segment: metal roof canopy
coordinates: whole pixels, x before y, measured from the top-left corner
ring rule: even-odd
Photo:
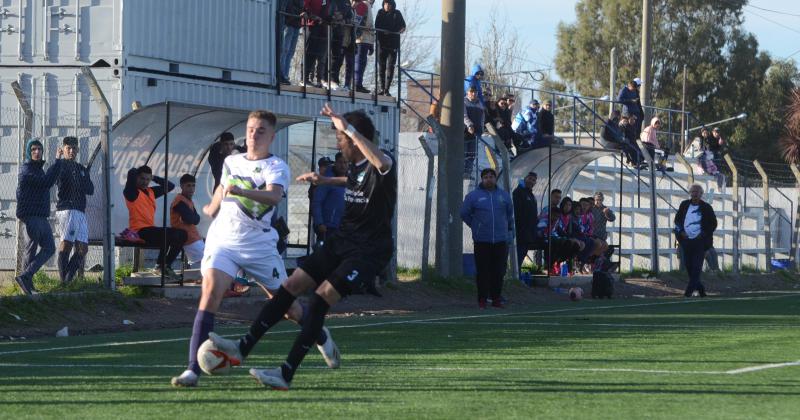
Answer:
[[[195,173],[206,161],[206,154],[209,148],[224,131],[232,132],[235,138],[244,138],[247,118],[250,110],[228,109],[174,102],[167,102],[147,106],[133,112],[120,119],[113,127],[113,151],[114,177],[111,182],[111,200],[122,204],[122,194],[129,169],[143,165],[151,166],[154,175],[163,177],[165,164],[168,163],[169,179],[176,184],[182,173]],[[127,209],[123,206],[114,206],[118,209],[112,213],[112,231],[119,234],[128,224]],[[293,124],[311,120],[309,118],[285,115],[276,115],[277,121],[276,132]],[[198,208],[210,201],[211,192],[203,188],[197,188],[194,199]],[[169,131],[169,144],[167,150],[167,131]],[[202,182],[198,178],[198,187]],[[162,199],[158,199],[160,207]]]
[[[533,187],[533,192],[541,206],[544,207],[545,200],[549,203],[549,197],[548,190],[557,188],[568,192],[581,171],[590,163],[602,157],[619,155],[620,151],[616,150],[600,149],[574,145],[554,145],[549,147],[539,148],[522,153],[511,162],[511,171],[512,179],[522,179],[531,171],[536,172],[540,181]],[[549,175],[549,183],[541,181]]]

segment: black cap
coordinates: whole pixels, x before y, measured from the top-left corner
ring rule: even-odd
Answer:
[[[326,156],[322,156],[318,161],[318,166],[329,165],[333,163],[333,161],[328,157]]]
[[[533,176],[538,178],[538,174],[535,172],[531,171],[526,175],[529,176]]]

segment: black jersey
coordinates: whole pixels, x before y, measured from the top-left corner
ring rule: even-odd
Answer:
[[[344,212],[337,232],[337,236],[369,246],[366,242],[383,241],[390,241],[392,237],[391,222],[397,198],[397,172],[394,158],[389,152],[381,151],[392,160],[392,166],[388,173],[384,174],[366,160],[358,163],[349,165],[344,199],[345,203]]]

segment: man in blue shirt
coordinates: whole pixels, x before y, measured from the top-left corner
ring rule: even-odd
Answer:
[[[336,185],[321,185],[316,188],[312,198],[312,215],[314,222],[314,226],[318,240],[323,241],[337,230],[344,210],[344,196],[345,190],[344,186]],[[347,170],[347,162],[344,158],[341,152],[336,154],[334,164],[327,168],[321,175],[328,177],[342,177],[346,176]]]

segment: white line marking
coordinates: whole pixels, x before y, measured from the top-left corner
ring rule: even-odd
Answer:
[[[737,369],[727,371],[724,373],[733,375],[737,374],[753,372],[762,370],[779,368],[791,366],[800,366],[800,360],[796,361],[783,363],[777,363],[761,365],[754,366]]]
[[[507,316],[517,316],[597,310],[608,309],[623,309],[641,307],[669,305],[678,305],[735,301],[743,300],[747,301],[779,299],[789,296],[798,296],[800,293],[774,296],[754,297],[717,298],[712,299],[678,300],[663,302],[654,302],[624,305],[586,306],[538,311],[516,312],[508,312],[504,311],[488,314],[453,316],[424,319],[401,320],[337,326],[330,326],[329,329],[344,329],[418,323],[441,321],[463,320],[500,317]],[[80,349],[106,347],[147,344],[153,344],[182,341],[188,341],[190,337],[180,338],[126,342],[99,343],[85,345],[53,347],[49,348],[16,350],[0,352],[0,356],[31,353]],[[286,331],[270,332],[267,334],[275,334],[296,333],[298,330],[288,330]],[[226,335],[226,337],[234,337],[237,335]]]
[[[423,366],[389,365],[382,364],[380,365],[352,365],[342,366],[341,370],[371,370],[389,368],[397,368],[405,370],[428,371],[461,371],[468,372],[473,371],[477,372],[486,371],[559,371],[582,372],[620,372],[654,374],[685,374],[722,375],[728,373],[724,371],[670,370],[661,370],[626,368],[574,368],[566,367],[562,368],[554,367],[500,367],[496,368],[486,367],[438,367],[434,366],[428,367]],[[0,367],[39,368],[98,368],[105,369],[109,368],[128,369],[183,369],[186,365],[152,365],[130,364],[40,364],[18,363],[0,363]],[[305,366],[303,368],[323,370],[330,369],[326,366]]]
[[[799,328],[800,325],[788,324],[745,324],[741,325],[737,324],[720,324],[700,325],[678,324],[644,324],[622,323],[574,323],[552,322],[477,322],[471,325],[478,327],[485,326],[571,326],[578,327],[585,326],[629,328],[667,328],[690,329],[718,329],[741,328],[756,328],[760,329],[771,328]],[[419,323],[441,325],[461,325],[462,323],[451,321],[419,321]]]

